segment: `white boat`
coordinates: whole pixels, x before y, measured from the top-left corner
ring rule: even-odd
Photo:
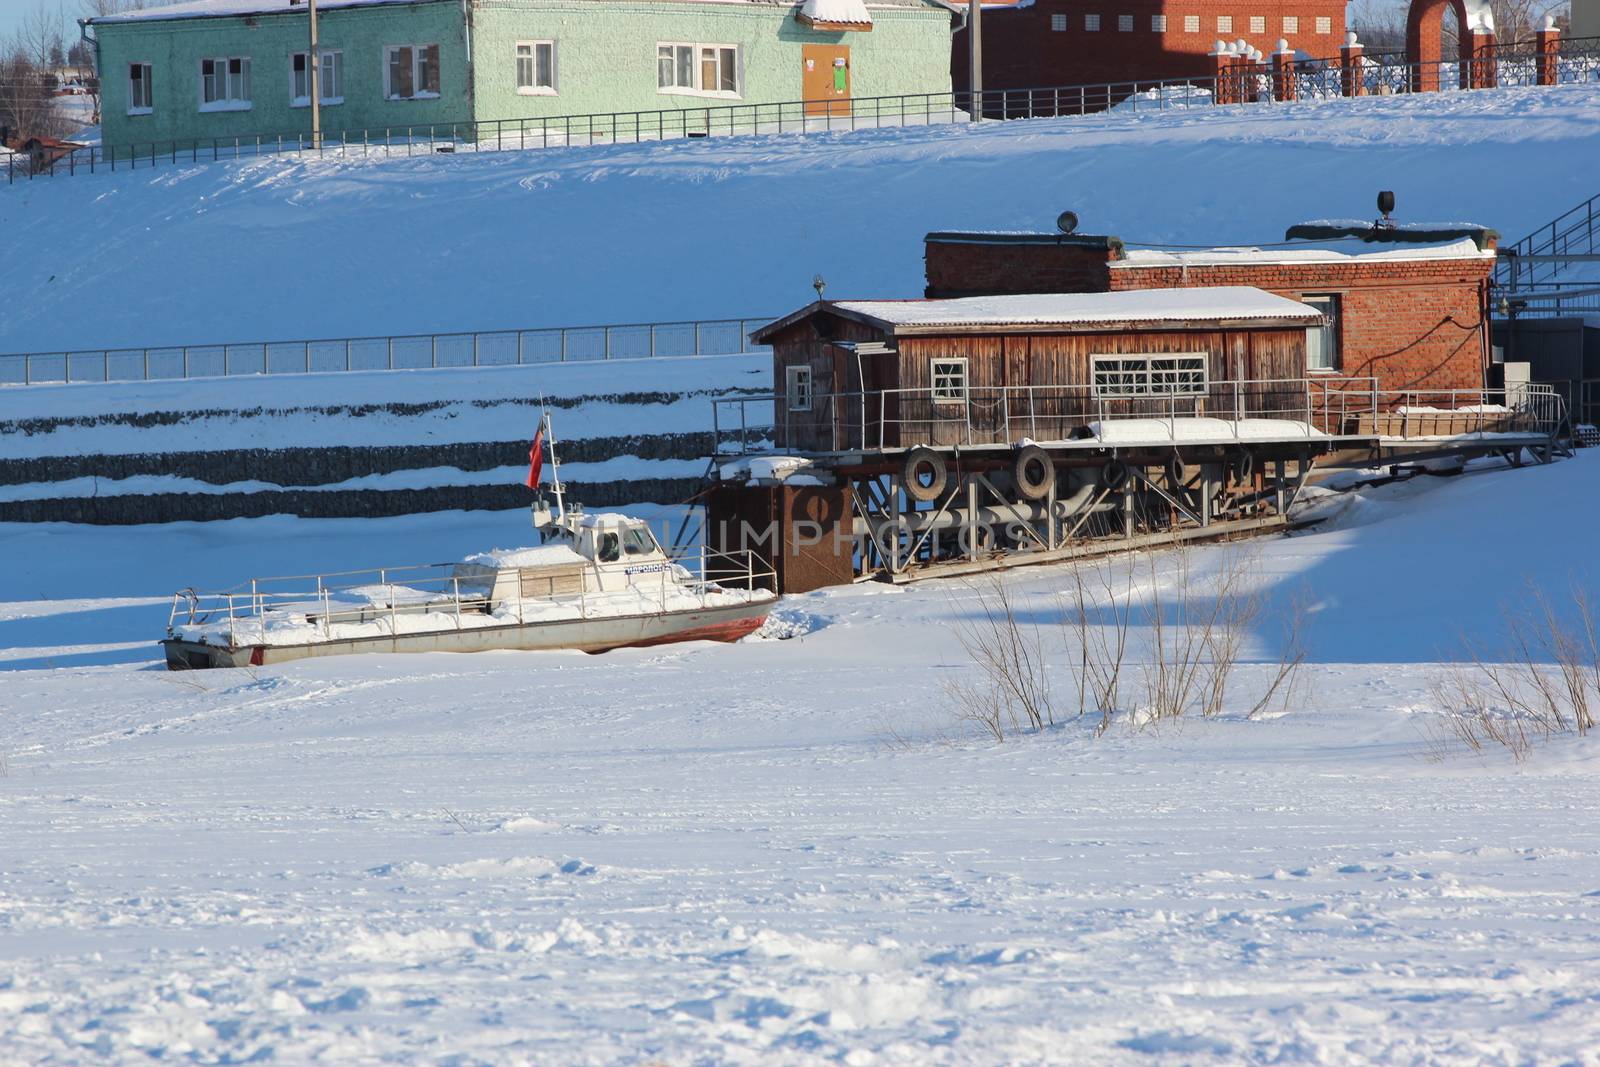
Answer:
[[[749,553],[739,558],[704,550],[669,556],[645,521],[617,514],[588,514],[563,506],[558,467],[555,480],[557,509],[553,514],[541,497],[532,515],[543,544],[473,555],[460,562],[252,580],[229,591],[202,594],[188,589],[174,595],[164,647],[169,670],[258,666],[311,657],[374,652],[403,652],[576,649],[590,652],[692,640],[735,641],[761,627],[776,599],[772,571],[757,569]]]

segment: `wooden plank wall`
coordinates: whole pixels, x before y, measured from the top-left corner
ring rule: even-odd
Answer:
[[[830,343],[834,341],[885,341],[882,331],[841,317],[820,313],[787,327],[772,339],[776,401],[774,415],[776,443],[780,446],[819,451],[861,446],[862,411],[858,401],[836,402],[824,398],[830,394],[859,392],[862,387],[853,356]],[[801,365],[811,366],[815,400],[811,412],[787,413],[784,399],[787,386],[787,367]],[[892,356],[862,359],[878,364],[868,370],[869,377],[882,379],[866,383],[868,389],[892,388],[898,367]],[[876,411],[867,412],[875,425]]]

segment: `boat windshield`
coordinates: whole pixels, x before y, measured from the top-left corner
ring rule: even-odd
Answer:
[[[597,541],[597,551],[598,559],[602,562],[616,562],[619,558],[619,535],[613,531],[603,531],[598,534]]]
[[[656,547],[653,539],[647,528],[640,526],[626,528],[624,545],[627,555],[650,555]]]

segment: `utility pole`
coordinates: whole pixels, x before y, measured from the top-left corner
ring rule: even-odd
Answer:
[[[309,42],[308,63],[312,148],[320,151],[322,147],[322,135],[320,113],[320,57],[317,20],[317,0],[309,0]]]
[[[970,101],[972,106],[971,119],[975,122],[981,121],[983,116],[983,80],[982,63],[981,0],[968,0],[969,10],[969,81]]]

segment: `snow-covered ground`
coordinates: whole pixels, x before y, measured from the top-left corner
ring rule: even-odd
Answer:
[[[1396,190],[1401,220],[1475,219],[1515,239],[1592,194],[1600,157],[1600,87],[1570,86],[1051,120],[390,160],[264,160],[176,166],[20,184],[0,191],[0,229],[29,255],[0,258],[0,291],[8,295],[0,352],[175,344],[777,314],[811,300],[813,275],[824,274],[830,298],[920,296],[922,236],[932,229],[1048,229],[1063,208],[1078,211],[1085,232],[1116,233],[1131,242],[1266,244],[1304,218],[1371,216],[1377,189]]]
[[[1420,479],[1345,496],[1328,526],[1252,546],[1274,607],[1301,596],[1311,609],[1309,685],[1287,715],[1253,722],[1236,715],[1097,737],[1080,721],[998,745],[957,722],[941,684],[969,670],[952,627],[973,614],[980,590],[958,582],[852,587],[787,600],[779,639],[610,653],[344,658],[249,672],[165,673],[151,663],[164,609],[154,598],[179,584],[223,584],[255,571],[440,557],[525,539],[503,514],[328,522],[279,519],[132,529],[0,527],[0,642],[14,670],[0,675],[0,962],[0,1059],[9,1062],[924,1063],[1599,1063],[1600,827],[1591,816],[1598,770],[1591,739],[1546,747],[1521,768],[1502,758],[1431,760],[1431,664],[1499,630],[1498,606],[1533,581],[1555,591],[1586,571],[1600,462],[1587,455],[1550,467]],[[1024,613],[1051,613],[1070,573],[1052,566],[1007,577]],[[1251,642],[1246,685],[1271,669],[1272,619]],[[1197,549],[1196,566],[1215,566],[1234,548]]]

